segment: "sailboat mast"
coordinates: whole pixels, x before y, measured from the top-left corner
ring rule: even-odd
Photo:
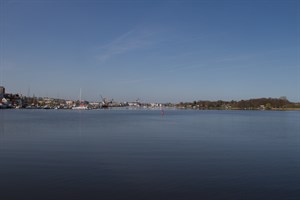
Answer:
[[[81,102],[81,97],[82,93],[81,95],[82,92],[80,87],[80,104]]]

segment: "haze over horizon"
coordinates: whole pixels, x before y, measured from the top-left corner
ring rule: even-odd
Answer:
[[[9,92],[27,95],[30,87],[30,95],[56,97],[68,99],[78,99],[80,87],[82,90],[82,99],[99,100],[101,95],[119,101],[134,101],[139,98],[143,101],[174,102],[201,100],[236,100],[265,97],[278,98],[285,95],[290,101],[300,102],[300,38],[300,4],[298,0],[275,0],[253,1],[243,0],[217,1],[126,1],[64,0],[60,1],[52,0],[0,0],[0,85],[4,85]]]

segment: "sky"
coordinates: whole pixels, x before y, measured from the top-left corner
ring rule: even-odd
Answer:
[[[285,95],[290,101],[300,102],[300,47],[300,0],[210,0],[171,0],[167,1],[143,0],[116,0],[0,0],[0,85],[5,86],[7,92],[33,96],[72,99],[79,99],[80,88],[82,92],[82,99],[97,101],[101,96],[118,101],[134,101],[138,99],[143,102],[182,102],[198,100],[236,100],[265,97],[278,98]]]

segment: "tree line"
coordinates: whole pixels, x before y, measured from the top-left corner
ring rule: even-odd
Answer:
[[[300,108],[300,103],[295,103],[291,102],[285,97],[282,97],[278,98],[259,98],[246,100],[234,101],[235,100],[229,101],[224,101],[220,100],[216,101],[201,100],[190,102],[180,102],[180,103],[176,105],[176,107],[181,108],[185,108],[200,109],[204,110],[209,109],[230,110],[236,109],[247,110],[265,110],[278,109],[280,110],[292,108]]]

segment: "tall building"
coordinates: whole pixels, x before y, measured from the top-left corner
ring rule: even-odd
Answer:
[[[5,94],[5,88],[2,86],[0,86],[0,94]]]
[[[5,88],[2,86],[0,86],[0,98],[3,98],[5,93]]]

